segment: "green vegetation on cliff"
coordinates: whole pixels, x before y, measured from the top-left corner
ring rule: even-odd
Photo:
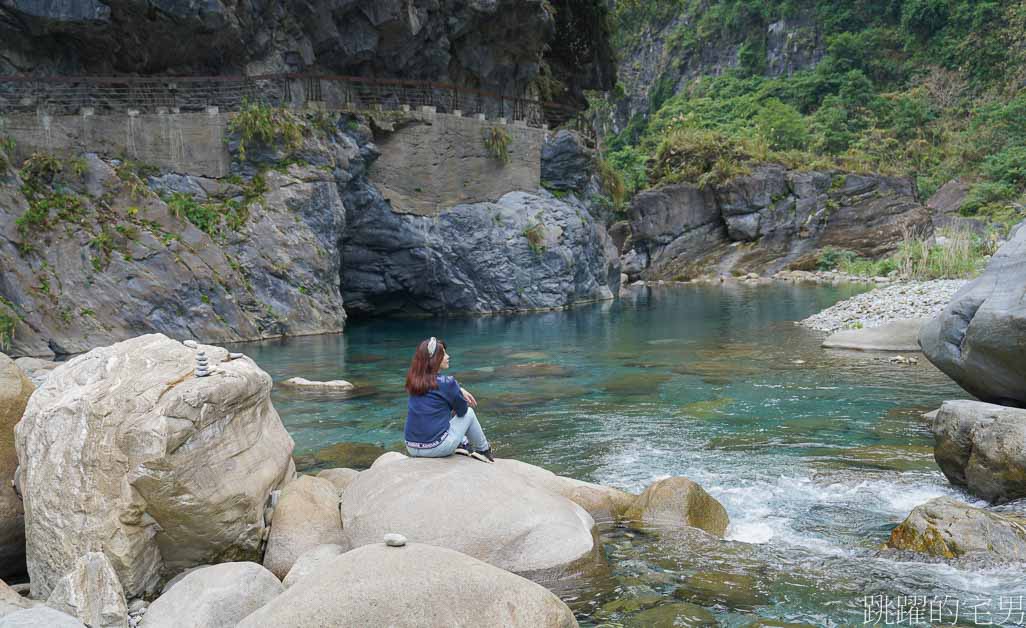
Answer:
[[[1009,0],[868,0],[862,3],[827,0],[628,0],[616,3],[617,48],[623,52],[622,69],[657,33],[663,38],[668,64],[648,86],[647,111],[636,112],[618,133],[606,137],[606,158],[622,173],[632,191],[665,181],[716,179],[743,171],[746,160],[767,158],[797,167],[818,167],[913,175],[925,197],[949,179],[961,178],[973,186],[961,209],[965,215],[986,215],[1006,221],[1021,217],[1026,183],[1026,92],[1022,88],[1026,70],[1026,4]],[[793,73],[769,73],[767,54],[769,26],[781,20],[810,25],[793,31],[789,46],[810,48],[809,56],[822,58]],[[706,65],[704,60],[727,48],[737,49],[736,62],[727,67]],[[609,101],[596,103],[602,119],[627,98],[622,86]]]

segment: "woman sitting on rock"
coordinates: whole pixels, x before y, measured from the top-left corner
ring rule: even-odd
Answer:
[[[405,438],[409,454],[413,457],[445,457],[456,453],[469,456],[488,463],[495,461],[490,446],[473,409],[478,404],[471,393],[461,388],[454,377],[440,375],[440,371],[449,367],[449,356],[444,342],[433,337],[420,343],[416,351],[407,374],[405,388],[409,394],[408,413],[405,428]]]

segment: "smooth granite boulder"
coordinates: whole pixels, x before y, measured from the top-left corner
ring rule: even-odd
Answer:
[[[1026,322],[1026,223],[1022,223],[1009,240],[995,253],[983,274],[957,292],[942,313],[924,325],[920,333],[920,344],[927,358],[968,392],[984,402],[1026,408]]]
[[[38,606],[19,611],[0,617],[0,628],[87,628],[85,624],[74,617],[45,606]]]
[[[392,628],[448,628],[456,626],[492,626],[508,628],[569,628],[578,626],[572,612],[560,599],[540,585],[450,549],[415,543],[399,547],[388,547],[379,542],[361,547],[336,557],[238,624],[238,628],[347,628],[359,626],[388,626]]]
[[[233,628],[244,618],[282,593],[284,588],[277,578],[265,568],[253,562],[231,562],[194,569],[171,588],[149,605],[139,628]]]
[[[343,533],[353,547],[379,543],[386,533],[400,533],[412,542],[451,548],[515,573],[563,573],[591,567],[597,559],[593,535],[594,521],[588,513],[570,500],[551,492],[498,464],[484,464],[463,455],[440,459],[404,458],[374,465],[370,470],[362,472],[346,491],[343,502]]]
[[[284,588],[289,588],[305,577],[314,572],[331,559],[346,552],[347,548],[339,545],[325,544],[306,551],[298,557],[282,582]]]
[[[11,485],[18,463],[14,440],[14,427],[22,417],[29,399],[35,388],[27,376],[9,357],[0,352],[0,578],[22,571],[24,567],[25,549],[24,514],[22,502]]]
[[[328,480],[312,476],[302,476],[283,489],[272,517],[270,534],[263,562],[264,566],[280,579],[284,578],[300,555],[320,545],[328,544],[343,545],[344,541],[339,510],[339,494],[335,486]]]
[[[89,552],[78,559],[70,572],[63,576],[47,599],[46,605],[61,612],[76,617],[91,628],[128,628],[128,609],[122,586],[110,562],[104,554],[99,552]]]
[[[333,468],[323,470],[317,473],[316,477],[327,480],[334,485],[340,496],[344,493],[345,490],[359,474],[358,470],[346,468]]]
[[[886,545],[894,549],[914,551],[944,558],[978,557],[985,560],[1026,561],[1026,519],[1002,515],[971,506],[948,497],[939,497],[917,506],[903,522],[893,530]]]
[[[678,528],[683,526],[698,528],[718,537],[723,537],[729,522],[728,516],[724,507],[698,484],[684,477],[670,477],[653,483],[640,495],[636,497],[624,514],[624,518],[635,526],[661,528]]]
[[[0,579],[0,618],[23,609],[31,608],[40,604],[40,602],[31,600],[22,596]]]
[[[932,422],[935,441],[934,453],[937,464],[952,484],[964,486],[973,494],[996,504],[1026,497],[1026,410],[966,400],[945,401]]]
[[[497,459],[494,463],[503,469],[516,474],[556,494],[567,498],[583,508],[598,521],[612,521],[620,518],[623,513],[633,502],[636,496],[617,489],[554,474],[546,469],[511,459]]]
[[[259,560],[265,530],[264,509],[271,493],[293,479],[292,442],[270,400],[271,378],[247,357],[231,360],[223,348],[199,345],[207,354],[212,372],[208,377],[195,377],[196,350],[156,333],[96,349],[60,365],[31,399],[16,434],[26,521],[28,568],[34,597],[46,597],[79,556],[90,551],[103,552],[111,562],[129,598],[153,595],[161,581],[195,565],[249,558]]]

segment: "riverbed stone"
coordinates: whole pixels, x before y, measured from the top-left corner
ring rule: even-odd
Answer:
[[[705,606],[724,605],[731,609],[747,611],[769,603],[769,597],[760,591],[758,582],[753,576],[720,571],[708,571],[696,573],[686,578],[682,586],[676,589],[674,593],[675,597]]]
[[[823,341],[822,346],[826,348],[855,350],[862,351],[891,351],[914,352],[919,351],[918,338],[919,330],[924,321],[920,319],[911,319],[888,322],[878,327],[844,330],[836,332]]]
[[[353,547],[381,543],[384,534],[394,532],[404,535],[411,543],[425,543],[456,550],[515,573],[562,573],[594,565],[598,559],[593,535],[594,519],[580,506],[529,481],[501,464],[486,465],[463,455],[440,459],[404,458],[375,466],[359,475],[347,490],[343,502],[343,532]]]
[[[339,511],[339,495],[334,485],[326,479],[310,476],[302,476],[283,489],[274,512],[263,565],[280,579],[285,578],[299,556],[320,545],[328,544],[343,545],[345,541],[343,536]]]
[[[60,365],[31,399],[15,432],[26,514],[28,565],[33,597],[48,597],[60,577],[87,551],[102,551],[110,560],[129,598],[147,597],[157,592],[160,582],[196,565],[242,558],[258,559],[266,528],[263,512],[271,494],[295,476],[291,460],[293,444],[270,400],[271,378],[247,357],[224,362],[227,350],[203,345],[213,371],[209,377],[194,378],[197,352],[160,334],[152,334],[93,350]]]
[[[323,470],[317,473],[317,477],[331,482],[341,496],[345,490],[359,474],[359,471],[347,468],[335,468]]]
[[[966,487],[970,493],[993,503],[1001,503],[1026,497],[1026,410],[967,400],[945,401],[933,422],[935,442],[934,456],[939,467],[952,484]]]
[[[987,560],[1026,561],[1026,519],[1004,515],[977,508],[948,497],[939,497],[917,506],[903,522],[893,530],[886,545],[894,549],[914,551],[944,558],[979,557]]]
[[[994,254],[983,273],[956,293],[946,308],[922,328],[920,338],[921,348],[928,359],[972,395],[985,402],[1026,408],[1026,361],[1022,358],[1026,350],[1026,222],[1019,225],[1009,240]]]
[[[87,628],[85,624],[74,617],[45,606],[38,606],[27,609],[20,610],[0,618],[0,628]]]
[[[699,485],[685,477],[672,477],[657,481],[651,485],[640,495],[636,497],[624,514],[624,518],[636,527],[675,528],[683,526],[698,528],[718,537],[723,537],[729,522],[725,508]]]
[[[91,628],[128,628],[128,611],[123,588],[108,558],[101,552],[90,552],[79,558],[68,573],[63,576],[47,599],[46,605],[63,613],[76,617]]]
[[[23,570],[25,563],[25,546],[24,513],[22,502],[13,489],[12,484],[18,462],[14,439],[14,427],[22,417],[29,399],[35,388],[25,373],[5,354],[0,353],[0,578]]]
[[[299,377],[293,377],[280,382],[281,386],[301,390],[321,392],[347,392],[352,391],[355,387],[353,384],[345,380],[314,381]]]
[[[568,628],[578,626],[572,612],[558,597],[535,583],[453,550],[419,543],[410,543],[400,548],[387,547],[379,542],[358,548],[336,557],[241,622],[238,628],[313,628],[338,628],[354,626],[388,626],[396,628],[447,628],[451,626],[483,626]]]
[[[669,628],[692,627],[714,627],[719,625],[714,616],[710,611],[691,603],[681,602],[654,607],[629,617],[625,625],[629,628]]]
[[[303,456],[299,461],[304,465],[329,465],[334,468],[342,467],[360,470],[369,468],[374,461],[385,452],[384,448],[373,443],[357,442],[341,442],[326,446],[316,451],[311,456]]]
[[[259,564],[251,562],[230,562],[200,568],[192,571],[171,589],[148,606],[139,628],[233,628],[244,618],[284,592],[284,587],[277,577]]]
[[[282,582],[283,586],[287,589],[294,585],[301,579],[316,571],[331,559],[346,552],[349,548],[339,545],[325,544],[306,551],[298,557]]]

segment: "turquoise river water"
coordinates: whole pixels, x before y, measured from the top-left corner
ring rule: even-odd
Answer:
[[[918,504],[945,494],[976,503],[948,484],[932,459],[932,436],[921,414],[965,393],[926,361],[910,366],[893,365],[880,355],[822,350],[820,336],[793,323],[861,290],[853,287],[727,285],[638,289],[620,301],[555,312],[507,317],[357,322],[343,334],[239,345],[275,378],[349,379],[362,391],[349,400],[290,393],[276,387],[274,402],[295,441],[299,460],[335,442],[364,442],[390,447],[401,441],[405,411],[404,374],[416,342],[433,334],[448,341],[452,373],[479,398],[478,414],[499,457],[514,457],[565,475],[639,492],[657,478],[680,474],[697,481],[725,506],[731,518],[725,541],[686,531],[640,534],[604,521],[600,527],[610,572],[547,584],[573,608],[583,626],[707,625],[711,614],[720,625],[741,626],[767,620],[820,626],[929,623],[931,612],[941,612],[945,623],[1021,625],[1022,613],[1014,609],[1026,594],[1026,581],[1020,569],[962,567],[927,561],[900,560],[877,551],[894,527]]]

